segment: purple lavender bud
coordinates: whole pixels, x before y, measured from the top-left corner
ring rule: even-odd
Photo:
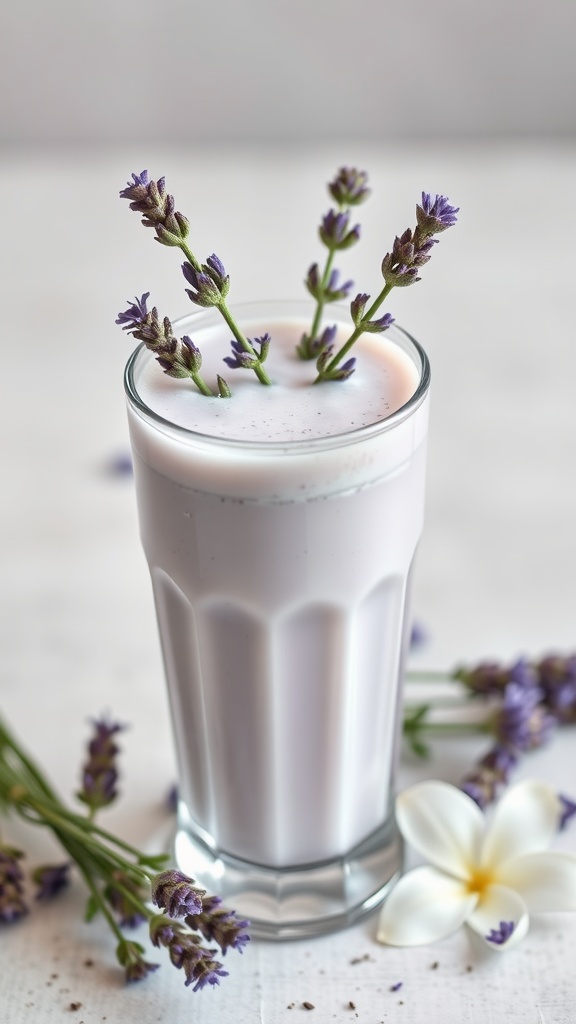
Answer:
[[[215,253],[206,259],[206,266],[207,270],[211,275],[216,283],[221,287],[228,278],[224,266]]]
[[[524,658],[520,658],[509,667],[508,672],[509,681],[514,682],[525,689],[537,689],[539,684],[538,675],[533,665]]]
[[[174,924],[171,919],[162,914],[158,914],[150,920],[149,930],[150,938],[154,946],[159,947],[168,947],[173,940],[176,934]]]
[[[88,759],[83,767],[82,778],[82,788],[77,795],[79,799],[94,811],[112,803],[117,796],[117,791],[116,787],[118,778],[116,759],[119,749],[113,738],[117,733],[124,730],[125,726],[103,719],[93,721],[94,734],[88,745]]]
[[[323,218],[319,230],[319,234],[322,241],[331,251],[348,249],[359,240],[360,234],[360,228],[358,224],[349,230],[349,212],[341,212],[331,209]]]
[[[148,171],[143,171],[140,175],[132,174],[132,180],[120,193],[120,197],[130,200],[130,208],[134,211],[142,214],[142,223],[147,227],[153,227],[156,231],[156,239],[164,245],[180,245],[185,239],[189,232],[188,222],[184,216],[175,210],[174,198],[167,193],[165,179],[161,178],[156,181],[149,179]]]
[[[125,477],[132,476],[133,472],[133,462],[131,456],[127,453],[118,453],[111,457],[106,467],[106,471],[112,475],[118,477]]]
[[[381,271],[386,284],[396,287],[405,287],[415,283],[421,279],[417,275],[418,267],[413,265],[413,253],[408,257],[406,245],[397,236],[391,253],[387,253],[382,262]]]
[[[158,969],[160,965],[148,962],[140,958],[130,962],[125,969],[125,978],[128,983],[144,980],[148,975]]]
[[[541,701],[543,694],[537,687],[525,687],[522,683],[512,680],[506,686],[501,708],[495,715],[492,727],[495,736],[501,744],[518,751],[524,751],[542,746],[550,739],[553,731],[557,725],[556,719],[547,712]]]
[[[258,357],[245,351],[241,343],[235,339],[231,341],[231,345],[233,356],[224,357],[223,361],[231,368],[252,369],[258,364]]]
[[[336,302],[341,301],[347,298],[353,286],[353,281],[350,280],[340,283],[340,272],[335,268],[331,273],[328,281],[323,291],[323,297],[326,302]]]
[[[227,976],[228,972],[224,970],[223,965],[214,960],[214,951],[208,950],[201,946],[199,937],[179,930],[168,946],[171,963],[178,969],[183,969],[186,977],[185,986],[194,983],[193,991],[197,991],[203,988],[206,984],[215,985],[219,984],[219,977]]]
[[[170,813],[176,813],[178,808],[179,792],[177,785],[173,784],[170,788],[167,794],[166,799],[166,806]]]
[[[140,175],[132,173],[132,182],[128,182],[126,187],[119,194],[121,198],[125,198],[135,202],[148,196],[147,189],[149,182],[149,175],[147,170],[143,170]]]
[[[264,362],[268,354],[271,338],[269,334],[265,333],[262,337],[253,339],[250,343],[254,351],[254,355],[246,351],[240,341],[235,339],[231,340],[232,356],[224,357],[224,361],[230,368],[252,369],[260,363]]]
[[[202,357],[200,351],[189,336],[182,336],[179,354],[179,360],[190,376],[197,374],[200,370],[202,365]]]
[[[331,371],[329,379],[337,381],[342,381],[348,379],[355,371],[356,358],[351,356],[343,365],[338,367]]]
[[[268,355],[271,342],[271,337],[267,332],[259,338],[255,338],[252,343],[253,346],[257,352],[260,363],[263,363],[266,359]]]
[[[497,798],[508,781],[510,773],[517,763],[518,758],[516,753],[508,748],[496,745],[479,761],[477,766],[471,772],[466,775],[460,784],[460,788],[474,800],[480,808],[484,809]]]
[[[133,302],[126,311],[119,313],[115,323],[122,326],[122,330],[131,331],[138,329],[143,321],[145,321],[148,315],[147,304],[147,300],[150,295],[150,291],[142,295],[140,299],[136,296]]]
[[[69,885],[69,877],[70,863],[65,863],[60,865],[50,865],[40,866],[35,869],[32,874],[32,880],[38,887],[35,898],[42,901],[51,899]]]
[[[0,845],[0,923],[12,923],[20,919],[28,913],[28,908],[24,900],[23,879],[23,874],[18,862],[24,855],[22,851],[7,845]]]
[[[510,679],[509,670],[496,662],[482,662],[470,670],[460,665],[454,672],[454,679],[460,681],[473,695],[484,696],[501,695]]]
[[[548,655],[537,664],[536,668],[539,684],[544,692],[544,702],[551,712],[563,723],[576,722],[576,654],[565,657],[558,655]]]
[[[328,188],[331,195],[340,206],[351,206],[361,204],[370,194],[370,190],[366,187],[368,176],[366,172],[353,168],[341,167],[333,181],[329,183]]]
[[[576,802],[568,797],[567,797],[559,793],[559,799],[562,805],[562,809],[559,824],[559,830],[564,830],[572,818],[576,816]]]
[[[440,233],[456,223],[459,209],[450,206],[447,198],[441,195],[432,196],[422,192],[422,204],[416,207],[417,224],[423,234],[430,235]]]
[[[188,261],[182,264],[182,271],[187,281],[192,285],[192,289],[185,289],[189,297],[195,304],[206,307],[218,305],[228,294],[230,282],[223,265],[216,255],[212,254],[198,271]]]
[[[153,881],[151,897],[154,904],[167,913],[169,917],[176,918],[201,912],[202,906],[202,898],[204,891],[194,885],[193,880],[178,870],[172,869],[158,874]]]
[[[316,367],[319,374],[323,374],[324,370],[333,354],[333,345],[328,345],[322,348],[316,362]]]
[[[376,320],[365,320],[361,321],[362,330],[367,333],[382,333],[388,329],[394,322],[394,318],[388,313]]]
[[[366,305],[370,296],[366,293],[359,293],[352,301],[350,305],[351,316],[355,326],[359,325],[363,317]]]
[[[202,899],[202,913],[186,916],[186,924],[192,929],[200,932],[207,940],[216,942],[224,956],[228,949],[234,949],[242,953],[245,945],[250,941],[250,937],[245,930],[249,927],[250,921],[238,917],[235,911],[230,911],[222,907],[220,898],[216,896],[209,896],[205,895]]]
[[[428,642],[428,631],[422,623],[418,621],[413,621],[411,630],[409,644],[411,650],[419,649]]]
[[[493,929],[485,936],[485,940],[496,945],[503,945],[512,935],[515,929],[515,925],[513,921],[500,921],[498,929]]]
[[[310,267],[308,271],[305,283],[310,294],[317,300],[322,296],[321,279],[318,264],[314,263]]]
[[[145,962],[142,955],[144,951],[142,946],[139,943],[122,940],[118,945],[116,951],[116,955],[119,962],[125,969],[126,982],[134,982],[142,980],[150,973],[157,969],[160,965]]]
[[[200,271],[196,276],[196,284],[197,292],[186,288],[186,293],[192,302],[203,307],[217,306],[222,300],[222,296],[218,287],[209,274]]]
[[[322,351],[316,362],[319,378],[325,381],[342,381],[348,379],[354,371],[356,359],[352,357],[345,362],[342,366],[337,366],[328,371],[326,368],[334,351],[331,346]]]
[[[186,280],[191,284],[193,288],[197,288],[197,272],[196,270],[189,261],[185,261],[181,266],[182,273]]]

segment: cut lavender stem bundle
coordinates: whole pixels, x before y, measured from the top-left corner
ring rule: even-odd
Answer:
[[[559,726],[576,722],[576,655],[551,654],[539,659],[520,658],[508,664],[485,660],[469,667],[460,665],[448,672],[421,670],[407,672],[407,680],[412,683],[446,683],[458,686],[459,695],[447,701],[451,706],[470,707],[485,703],[486,717],[472,721],[449,721],[431,720],[432,712],[446,705],[447,697],[433,698],[421,704],[409,705],[405,709],[404,732],[412,749],[419,757],[428,754],[423,736],[465,733],[490,734],[496,743],[462,779],[461,788],[483,808],[496,799],[508,781],[510,773],[524,754],[549,742]],[[570,798],[563,797],[566,809],[565,824],[572,816]]]
[[[110,720],[94,720],[88,760],[83,773],[83,788],[78,795],[88,808],[88,814],[82,815],[68,809],[58,797],[43,774],[0,720],[0,804],[29,823],[49,827],[68,857],[65,864],[38,868],[33,874],[39,900],[55,896],[67,883],[70,866],[76,866],[88,889],[87,921],[98,915],[104,918],[116,939],[116,954],[128,982],[143,980],[159,966],[144,959],[145,947],[126,938],[122,930],[148,922],[152,944],[167,946],[171,963],[185,972],[186,985],[193,984],[195,992],[206,985],[215,985],[227,973],[214,958],[215,951],[203,947],[202,934],[221,944],[222,952],[231,947],[241,951],[248,939],[246,932],[247,922],[222,909],[219,900],[211,898],[188,877],[177,871],[165,869],[166,856],[145,854],[95,823],[95,813],[116,798],[116,757],[119,752],[114,737],[124,728]],[[23,895],[22,851],[0,844],[0,921],[12,923],[28,912]],[[149,904],[150,899],[164,909],[162,931],[158,932],[158,914]],[[184,922],[172,918],[187,916]],[[195,925],[195,915],[202,919]]]

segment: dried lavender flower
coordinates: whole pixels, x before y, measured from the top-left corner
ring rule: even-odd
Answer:
[[[5,844],[0,844],[0,923],[12,923],[20,919],[28,913],[28,908],[24,899],[23,881],[24,877],[19,862],[25,854],[19,849]]]
[[[185,986],[193,985],[193,991],[199,991],[207,985],[214,986],[219,984],[220,978],[228,975],[222,964],[214,959],[215,950],[208,950],[202,946],[199,937],[192,934],[177,933],[168,946],[170,960],[175,967],[185,970]]]
[[[341,206],[353,206],[361,203],[370,196],[370,191],[367,187],[368,174],[355,168],[342,167],[328,186],[328,190],[336,202]]]
[[[214,960],[216,950],[209,950],[202,946],[200,936],[191,931],[180,922],[161,914],[155,916],[150,923],[150,937],[154,946],[168,948],[171,963],[179,969],[183,969],[186,977],[185,986],[195,983],[192,991],[197,991],[208,985],[218,985],[220,977],[227,976],[222,964]]]
[[[200,270],[196,270],[192,264],[188,261],[182,264],[182,272],[188,283],[192,285],[192,289],[186,289],[186,293],[192,302],[203,307],[220,306],[228,293],[230,285],[230,280],[221,261],[214,254],[207,259],[206,263],[201,265]]]
[[[350,214],[346,212],[330,209],[322,219],[319,229],[319,235],[324,245],[332,251],[343,250],[347,249],[358,242],[360,237],[360,225],[349,228]]]
[[[192,302],[203,307],[216,307],[219,311],[244,351],[254,358],[250,366],[262,384],[271,383],[258,357],[232,316],[226,304],[230,281],[219,258],[214,253],[202,265],[186,243],[190,228],[187,219],[176,210],[173,196],[168,194],[164,178],[151,180],[146,170],[138,174],[132,174],[132,180],[119,194],[130,201],[130,209],[143,214],[142,223],[156,230],[156,240],[167,246],[178,247],[187,259],[182,268],[186,279],[193,288],[185,290]],[[153,309],[150,322],[145,305],[140,307],[137,299],[135,304],[115,321],[139,339],[145,341],[149,348],[156,348],[158,361],[165,372],[172,377],[190,377],[204,396],[211,397],[213,393],[200,376],[198,358],[193,366],[175,339],[172,346],[158,332],[158,312]],[[220,397],[231,397],[231,390],[222,377],[218,376],[216,394]]]
[[[439,233],[454,225],[457,221],[456,215],[460,209],[450,206],[447,198],[441,195],[432,196],[423,192],[421,206],[417,206],[417,223],[421,232],[426,235],[431,235]]]
[[[155,228],[157,241],[170,246],[179,246],[188,237],[189,227],[187,219],[180,213],[176,211],[173,197],[167,193],[165,181],[163,177],[156,181],[150,180],[148,171],[144,170],[139,174],[132,174],[132,180],[120,193],[120,197],[130,200],[130,209],[143,214],[142,219],[143,226]]]
[[[129,982],[142,980],[159,966],[144,959],[144,947],[126,938],[121,930],[148,920],[153,944],[168,947],[171,963],[185,971],[187,985],[193,983],[195,991],[216,983],[227,973],[214,958],[216,950],[204,949],[200,935],[181,922],[154,913],[148,903],[150,888],[170,911],[181,915],[202,913],[205,891],[195,888],[191,879],[179,872],[164,870],[167,856],[144,853],[94,823],[92,809],[84,815],[70,810],[63,804],[31,756],[25,753],[0,718],[0,803],[26,820],[49,828],[85,881],[89,894],[85,920],[91,921],[98,913],[104,918],[117,940],[117,957]],[[13,922],[28,912],[23,896],[23,876],[19,862],[23,852],[0,843],[0,922]],[[117,752],[115,737],[121,727],[104,719],[94,721],[95,733],[90,745],[90,758],[113,759]],[[33,877],[40,888],[40,899],[54,895],[66,881],[67,864],[38,868]],[[241,950],[247,939],[242,933],[243,923],[218,905],[220,928],[228,947]],[[206,907],[214,909],[216,905],[208,901]]]
[[[208,941],[215,941],[224,955],[228,949],[235,949],[242,954],[244,946],[251,940],[246,930],[249,926],[249,920],[241,919],[235,912],[222,907],[221,897],[203,895],[201,913],[191,914],[186,917],[186,923],[191,929],[199,931]]]
[[[201,394],[212,397],[214,393],[201,375],[202,359],[201,353],[188,334],[179,339],[175,336],[170,319],[165,316],[161,321],[156,306],[149,311],[147,307],[148,292],[136,299],[131,305],[117,317],[116,323],[138,340],[143,341],[147,348],[155,354],[158,363],[167,375],[177,379],[191,378]],[[217,378],[218,393],[219,397],[229,397],[231,393],[225,381],[220,377]]]
[[[394,320],[389,313],[375,320],[375,315],[393,287],[405,287],[419,281],[418,270],[430,260],[432,247],[438,240],[431,237],[456,223],[457,208],[450,206],[446,198],[422,193],[422,205],[416,208],[417,224],[414,230],[408,229],[394,240],[392,251],[386,254],[381,265],[384,286],[367,311],[366,307],[369,297],[366,293],[359,293],[351,304],[351,313],[355,330],[331,358],[317,363],[318,375],[315,382],[343,379],[335,371],[352,346],[364,332],[376,333],[386,330]],[[321,229],[321,236],[326,243],[334,245],[346,238],[348,222],[343,220],[344,214],[331,211],[330,220],[324,219]],[[319,326],[315,322],[314,327],[317,332]],[[309,335],[314,336],[314,329]]]
[[[262,337],[251,340],[251,344],[254,354],[249,354],[237,340],[231,340],[232,356],[224,357],[224,361],[230,368],[254,369],[258,362],[262,363],[266,360],[271,342],[271,336],[266,332]]]
[[[539,685],[543,691],[545,704],[561,723],[576,723],[576,655],[572,654],[566,657],[559,655],[549,655],[537,662],[535,666]]]
[[[93,721],[94,734],[88,745],[88,759],[84,765],[82,775],[82,788],[77,794],[78,799],[87,805],[92,813],[110,804],[116,799],[118,775],[116,760],[119,749],[113,738],[126,727],[103,719]]]
[[[51,899],[58,894],[69,885],[70,862],[57,865],[45,865],[37,867],[32,874],[32,880],[37,886],[36,899],[43,901]]]
[[[476,766],[461,780],[460,788],[474,800],[481,809],[485,809],[488,805],[498,798],[502,790],[509,780],[510,773],[517,763],[518,755],[507,747],[497,745],[482,757]]]
[[[315,359],[318,373],[315,382],[346,380],[354,371],[355,359],[342,360],[362,333],[382,333],[394,322],[391,313],[375,316],[390,289],[412,284],[419,280],[418,269],[430,260],[432,247],[438,242],[434,237],[456,223],[458,208],[451,206],[446,197],[424,193],[416,209],[416,227],[395,238],[392,249],[382,260],[384,287],[366,311],[369,294],[360,293],[351,304],[354,331],[335,353],[323,339],[322,317],[325,304],[348,299],[353,287],[353,280],[341,280],[340,271],[333,266],[334,255],[355,245],[360,237],[360,225],[351,225],[350,211],[369,196],[367,172],[343,165],[328,186],[328,192],[336,204],[322,218],[318,229],[321,242],[328,251],[323,271],[316,262],[309,267],[305,281],[308,290],[317,303],[310,330],[302,334],[296,353],[303,359]],[[180,249],[186,257],[182,269],[188,285],[187,295],[196,306],[217,308],[233,333],[232,354],[224,359],[231,368],[252,370],[263,385],[272,383],[264,368],[264,346],[258,350],[237,325],[226,304],[230,281],[221,260],[214,253],[202,264],[188,247],[189,222],[175,207],[174,197],[168,193],[164,177],[154,181],[145,170],[134,174],[119,195],[129,201],[131,209],[142,214],[142,224],[155,230],[157,242]],[[168,336],[168,326],[161,330],[156,309],[147,314],[147,293],[118,317],[116,322],[156,351],[156,357],[164,372],[173,377],[191,377],[203,395],[214,394],[199,377],[200,357],[197,348],[183,352],[180,342]],[[218,376],[217,395],[228,398],[231,392],[226,382]]]
[[[485,937],[487,941],[496,945],[503,945],[510,937],[514,933],[515,925],[513,921],[500,921],[498,929],[492,929]]]
[[[549,740],[557,724],[556,719],[541,705],[542,691],[536,687],[526,687],[514,680],[506,685],[501,706],[495,713],[492,724],[492,731],[501,745],[513,750],[522,752],[542,746]]]
[[[159,965],[147,962],[143,959],[144,947],[138,943],[122,939],[117,946],[116,954],[118,962],[125,968],[125,976],[127,982],[134,982],[143,980],[151,973],[158,969]]]
[[[153,903],[168,914],[172,918],[183,917],[188,914],[202,913],[202,897],[206,892],[194,885],[193,879],[176,869],[170,869],[159,874],[153,881],[151,897]]]
[[[502,696],[509,682],[514,682],[523,688],[539,688],[539,679],[536,670],[526,659],[521,658],[508,667],[496,662],[482,662],[470,669],[460,666],[453,672],[453,678],[461,682],[472,694],[482,696]]]

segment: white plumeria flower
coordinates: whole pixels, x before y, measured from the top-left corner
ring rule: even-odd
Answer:
[[[396,799],[396,814],[398,825],[405,839],[430,861],[431,866],[419,867],[402,876],[382,908],[377,937],[380,942],[400,946],[427,944],[444,938],[466,923],[496,950],[509,949],[524,937],[528,929],[530,913],[536,911],[576,910],[576,856],[560,852],[544,852],[557,832],[562,808],[560,800],[552,787],[543,782],[527,779],[510,788],[499,802],[488,826],[483,813],[470,797],[452,785],[439,781],[425,781],[406,790]]]

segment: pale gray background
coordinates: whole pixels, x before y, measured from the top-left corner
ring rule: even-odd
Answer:
[[[576,4],[573,0],[419,0],[401,3],[387,0],[202,0],[2,0],[0,34],[0,140],[7,144],[140,142],[146,139],[187,145],[229,139],[281,140],[355,138],[386,140],[409,136],[463,136],[572,135],[575,128],[576,63],[574,59]]]

